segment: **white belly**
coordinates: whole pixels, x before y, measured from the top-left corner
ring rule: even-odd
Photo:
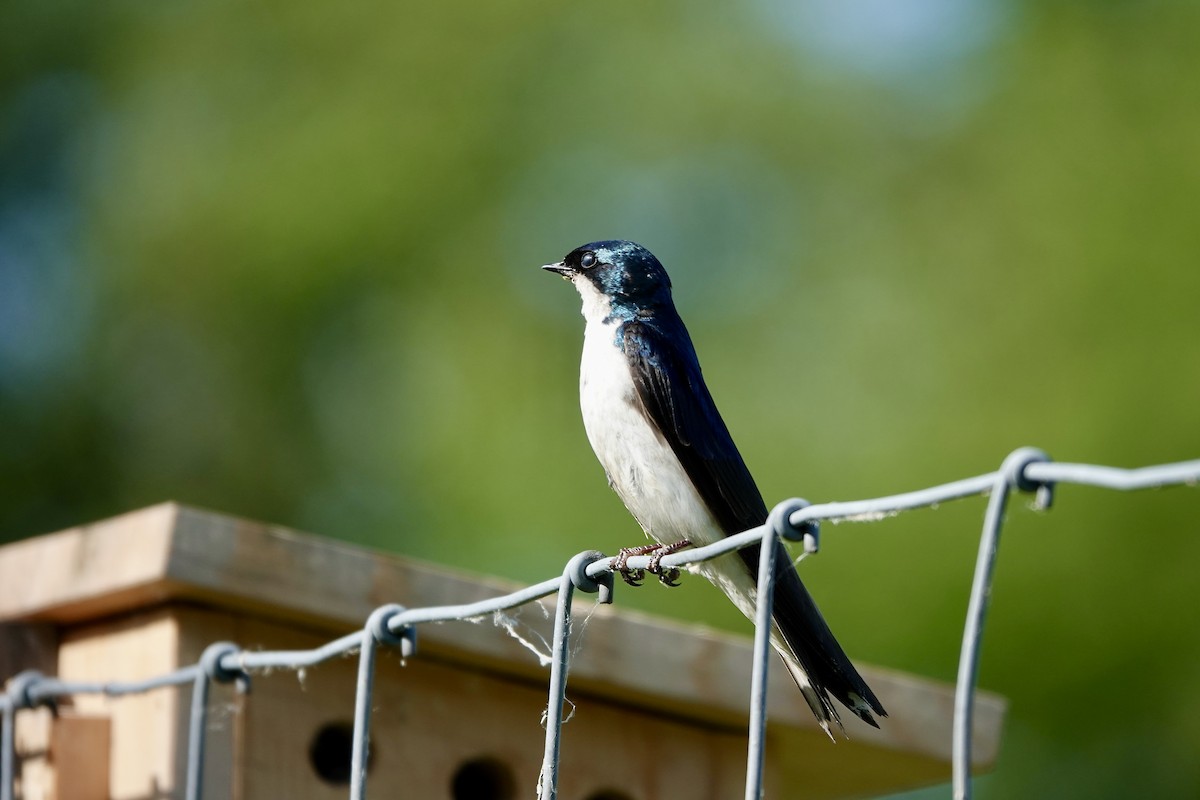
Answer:
[[[648,535],[659,542],[668,543],[690,537],[697,545],[715,541],[723,535],[667,442],[642,414],[624,355],[613,345],[614,327],[600,324],[588,326],[581,365],[580,389],[581,407],[587,436],[614,489]]]
[[[642,414],[625,356],[614,346],[615,325],[589,321],[585,334],[580,380],[581,409],[588,439],[611,485],[648,536],[661,543],[671,543],[687,538],[698,547],[724,539],[724,533],[689,479],[668,443]],[[732,554],[699,565],[700,571],[719,586],[747,616],[753,616],[754,583],[737,555]]]

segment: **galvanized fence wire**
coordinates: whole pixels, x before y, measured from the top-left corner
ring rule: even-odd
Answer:
[[[379,646],[395,647],[407,658],[416,654],[418,624],[467,620],[494,614],[557,593],[545,726],[545,748],[537,795],[543,800],[557,798],[562,719],[570,654],[571,610],[575,590],[598,594],[599,603],[612,603],[613,579],[610,556],[589,550],[572,557],[561,575],[506,595],[468,604],[407,609],[395,604],[375,609],[361,629],[308,651],[248,651],[228,642],[213,643],[195,664],[138,682],[99,682],[64,681],[28,670],[13,677],[0,698],[0,800],[14,800],[16,776],[14,745],[15,718],[19,711],[52,704],[59,697],[90,694],[118,697],[166,687],[192,685],[185,793],[185,800],[199,800],[203,795],[204,748],[210,687],[214,683],[234,683],[241,692],[249,691],[251,674],[278,668],[301,669],[359,651],[349,794],[350,800],[364,800],[375,660]],[[761,546],[752,670],[745,798],[755,800],[763,796],[767,686],[776,540],[802,541],[806,554],[818,551],[820,521],[872,521],[901,512],[978,495],[989,495],[965,623],[956,686],[952,749],[953,793],[956,800],[966,800],[972,793],[970,765],[974,696],[983,631],[1000,534],[1009,495],[1015,491],[1035,493],[1034,508],[1049,509],[1056,484],[1071,483],[1123,491],[1200,483],[1200,460],[1130,469],[1084,464],[1055,463],[1039,449],[1021,448],[1009,455],[997,471],[917,491],[866,500],[815,504],[796,498],[777,504],[765,524],[708,546],[673,553],[661,559],[661,567],[671,569],[696,564],[754,544]],[[648,569],[651,556],[629,557],[630,569]]]

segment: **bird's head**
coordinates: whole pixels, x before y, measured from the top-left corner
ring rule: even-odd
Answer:
[[[611,240],[590,243],[574,249],[558,263],[545,265],[543,269],[557,273],[574,284],[585,301],[585,316],[587,316],[589,299],[606,299],[610,308],[606,313],[617,313],[623,316],[639,316],[653,313],[655,309],[672,304],[670,279],[658,259],[647,249],[633,242],[621,240]]]

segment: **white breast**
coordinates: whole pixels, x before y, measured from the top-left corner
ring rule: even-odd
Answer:
[[[669,543],[688,537],[697,545],[718,541],[724,534],[690,481],[670,446],[642,413],[625,356],[614,344],[618,321],[604,322],[609,310],[608,300],[586,281],[580,281],[586,326],[580,378],[581,407],[587,436],[614,489],[648,535],[660,542]]]

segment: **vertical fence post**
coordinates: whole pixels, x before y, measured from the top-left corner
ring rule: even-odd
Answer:
[[[546,718],[546,741],[538,795],[539,800],[556,800],[557,790],[562,718],[569,654],[568,646],[571,626],[570,610],[573,597],[574,584],[564,570],[557,597]]]
[[[569,659],[569,642],[571,630],[571,610],[574,590],[578,588],[585,592],[600,592],[599,603],[612,603],[613,583],[611,571],[600,578],[591,578],[587,573],[587,567],[593,562],[606,557],[598,551],[586,551],[573,556],[564,569],[557,596],[546,718],[545,722],[546,736],[543,762],[539,779],[538,800],[554,800],[557,796],[562,718]]]
[[[983,633],[1002,524],[1010,490],[1016,488],[1026,491],[1038,490],[1038,505],[1043,508],[1048,507],[1051,501],[1050,486],[1035,484],[1024,477],[1024,468],[1031,463],[1049,461],[1049,457],[1043,452],[1034,448],[1020,448],[1009,455],[996,475],[985,514],[963,636],[956,684],[952,736],[952,771],[953,796],[955,800],[969,800],[972,794],[971,775],[971,760],[974,696]]]
[[[410,626],[404,628],[398,633],[391,630],[389,620],[405,611],[403,605],[389,604],[377,608],[369,617],[362,633],[359,664],[357,676],[349,794],[350,800],[363,800],[366,796],[366,779],[369,757],[370,721],[376,660],[376,651],[379,644],[400,645],[402,657],[408,658],[416,653],[416,630]]]
[[[767,681],[771,646],[770,639],[775,578],[774,573],[777,539],[773,528],[769,525],[761,543],[759,561],[749,718],[745,799],[758,800],[763,796],[763,775],[765,752]]]
[[[223,657],[236,655],[241,649],[231,642],[217,642],[208,646],[201,655],[193,684],[193,690],[190,710],[185,795],[185,800],[198,800],[202,797],[207,725],[207,709],[211,683],[225,683],[237,681],[239,691],[246,692],[249,687],[249,678],[243,671],[224,667],[220,662]]]
[[[788,556],[781,542],[782,539],[804,539],[806,552],[812,553],[817,551],[817,533],[815,524],[807,523],[798,528],[792,524],[790,515],[809,505],[807,501],[797,498],[778,504],[769,515],[760,546],[749,717],[745,799],[758,800],[763,796],[763,781],[767,714],[766,710],[773,610],[773,600],[777,559]]]
[[[13,800],[15,778],[14,749],[15,716],[16,710],[12,702],[5,702],[3,706],[2,725],[0,732],[0,800]]]

